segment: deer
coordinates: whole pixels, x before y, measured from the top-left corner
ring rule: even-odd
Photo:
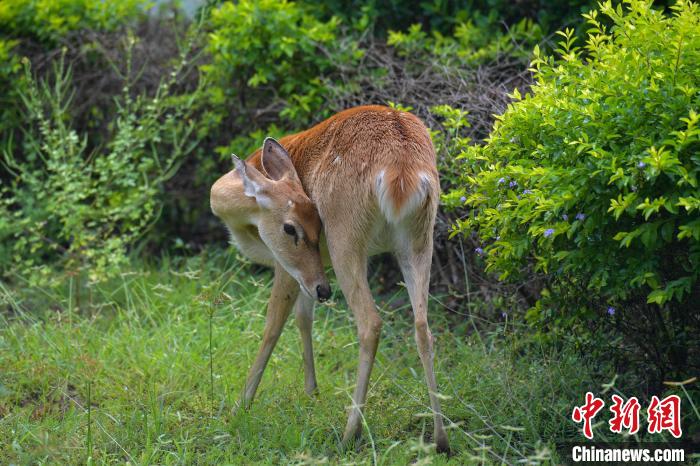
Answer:
[[[325,270],[326,265],[332,266],[339,286],[354,317],[359,341],[359,360],[356,383],[341,444],[347,446],[361,437],[362,415],[372,369],[380,338],[382,323],[368,281],[368,257],[387,251],[395,256],[408,292],[414,318],[415,338],[427,385],[431,409],[434,415],[434,441],[437,452],[449,452],[448,438],[444,426],[434,368],[434,340],[428,324],[428,298],[433,246],[433,232],[440,190],[435,153],[428,130],[420,119],[413,114],[384,106],[361,106],[341,111],[309,129],[279,139],[266,138],[262,146],[243,161],[232,154],[234,169],[219,178],[211,187],[210,202],[212,211],[228,227],[233,245],[252,261],[273,268],[274,274],[261,345],[246,379],[237,407],[250,408],[265,368],[293,308],[302,343],[305,392],[313,396],[317,391],[312,342],[312,331],[315,301],[323,302],[332,296]]]

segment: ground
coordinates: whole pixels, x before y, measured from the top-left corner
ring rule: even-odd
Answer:
[[[269,273],[252,268],[230,253],[210,253],[186,260],[164,259],[157,264],[139,264],[108,283],[93,286],[78,299],[66,290],[48,288],[22,292],[1,283],[0,319],[0,463],[45,463],[128,462],[135,464],[172,463],[261,463],[404,464],[412,462],[439,464],[539,462],[557,458],[555,439],[576,436],[575,427],[568,419],[572,400],[579,398],[586,376],[574,357],[529,346],[526,358],[507,320],[477,332],[469,316],[448,316],[438,297],[431,299],[431,325],[436,338],[436,370],[454,456],[436,455],[431,444],[432,422],[423,374],[413,338],[412,319],[405,291],[400,285],[377,300],[385,323],[368,397],[362,442],[349,452],[340,451],[338,444],[355,381],[358,347],[352,318],[338,292],[330,303],[316,308],[314,341],[320,392],[316,398],[304,394],[300,338],[291,318],[268,366],[251,411],[231,413],[259,344],[271,278]]]

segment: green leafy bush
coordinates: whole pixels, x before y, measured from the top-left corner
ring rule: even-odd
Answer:
[[[85,29],[111,30],[134,18],[140,12],[145,0],[100,1],[86,0],[3,0],[0,4],[0,28],[5,32],[17,37],[31,37],[40,41],[52,43],[70,32]]]
[[[464,130],[470,126],[467,118],[469,113],[464,110],[453,108],[448,104],[434,106],[430,109],[431,113],[439,118],[441,122],[441,129],[431,131],[431,137],[438,156],[438,168],[443,189],[452,190],[461,184],[462,164],[460,158],[454,157],[454,153],[460,153],[468,149],[472,139],[463,135]]]
[[[488,22],[492,24],[501,23],[512,25],[524,19],[534,20],[549,30],[558,28],[578,18],[585,8],[595,6],[596,2],[592,0],[552,0],[545,2],[538,0],[473,0],[353,0],[333,0],[320,3],[316,9],[323,16],[335,15],[354,23],[369,23],[378,35],[391,30],[404,30],[417,23],[427,29],[444,34],[451,34],[455,26],[472,18],[481,24]]]
[[[489,61],[494,59],[501,55],[509,54],[524,59],[529,59],[531,47],[543,40],[544,34],[539,25],[527,18],[520,21],[506,31],[498,23],[489,21],[476,21],[469,19],[460,22],[455,26],[453,35],[444,35],[434,30],[429,34],[425,32],[419,23],[414,24],[406,31],[389,31],[388,44],[395,47],[399,55],[420,54],[427,54],[448,66],[455,66],[472,65]]]
[[[19,101],[19,93],[24,84],[22,77],[20,59],[14,52],[14,48],[18,45],[16,40],[6,40],[0,39],[0,88],[3,90],[0,94],[0,134],[5,134],[5,131],[15,126],[18,119],[18,111],[16,103]],[[0,136],[0,141],[4,140],[4,136]]]
[[[585,16],[590,28],[584,48],[577,47],[571,29],[561,33],[557,60],[535,51],[533,68],[537,79],[531,93],[522,98],[516,89],[512,97],[517,101],[499,119],[485,147],[472,147],[461,155],[468,167],[462,179],[463,187],[450,192],[445,199],[448,205],[458,206],[463,195],[473,211],[471,218],[456,222],[455,233],[467,234],[476,229],[483,243],[483,255],[488,268],[504,278],[524,279],[534,270],[546,278],[548,285],[539,304],[531,313],[531,319],[548,321],[553,314],[562,319],[645,309],[678,323],[676,336],[670,328],[666,338],[684,338],[683,314],[696,324],[700,271],[700,135],[698,109],[700,105],[700,15],[697,4],[683,1],[674,6],[670,17],[652,9],[649,2],[633,0],[615,8],[609,1]],[[607,17],[613,27],[605,27],[600,15]]]
[[[324,23],[308,12],[305,6],[293,2],[272,0],[244,0],[236,3],[226,2],[211,12],[211,31],[208,37],[207,50],[211,56],[211,63],[202,67],[203,74],[214,85],[210,88],[211,102],[225,108],[228,114],[234,107],[238,115],[249,123],[251,118],[259,118],[266,112],[277,113],[287,121],[306,122],[322,109],[329,77],[339,64],[349,66],[363,54],[352,40],[341,43],[336,34],[340,21],[334,17]]]
[[[197,94],[172,102],[169,98],[171,88],[184,62],[162,83],[153,98],[131,99],[128,81],[116,104],[117,110],[112,125],[112,137],[106,144],[87,152],[89,134],[80,134],[70,126],[69,110],[71,105],[71,72],[65,71],[62,59],[56,66],[53,79],[37,82],[26,67],[27,93],[22,96],[28,111],[21,157],[6,149],[2,161],[12,180],[0,190],[0,259],[3,275],[20,276],[34,284],[61,277],[52,273],[58,268],[67,274],[99,281],[118,273],[129,251],[158,218],[163,184],[174,174],[182,158],[193,146],[189,139],[195,125],[188,117]]]
[[[28,54],[31,60],[55,48],[61,40],[71,33],[83,30],[104,31],[111,31],[127,24],[136,18],[145,4],[145,0],[102,1],[82,0],[2,0],[0,4],[0,144],[6,145],[18,139],[18,129],[22,123],[21,112],[22,104],[19,94],[26,91],[20,65],[21,54]],[[0,179],[5,178],[0,168]]]
[[[356,29],[370,27],[378,34],[383,34],[390,30],[403,30],[418,22],[430,28],[447,33],[455,22],[466,17],[468,13],[469,1],[423,0],[350,0],[330,0],[316,4],[316,10],[323,17],[335,15],[355,24]]]

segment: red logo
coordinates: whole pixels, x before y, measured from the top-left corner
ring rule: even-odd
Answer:
[[[647,411],[648,415],[648,433],[659,433],[667,429],[675,438],[680,438],[682,434],[680,423],[680,405],[681,401],[678,395],[671,395],[661,400],[656,396],[653,396]]]
[[[572,414],[572,418],[574,422],[579,423],[583,421],[584,425],[583,430],[584,435],[589,439],[593,439],[592,426],[592,420],[596,415],[604,406],[604,400],[594,397],[593,393],[587,391],[586,396],[586,403],[582,406],[575,407]]]
[[[628,429],[630,434],[633,435],[639,431],[639,417],[640,405],[638,399],[635,397],[630,398],[627,402],[623,404],[623,399],[617,395],[612,395],[613,404],[610,408],[614,416],[609,420],[610,431],[614,433],[621,433],[623,428]]]
[[[667,431],[676,438],[680,438],[682,434],[680,409],[681,401],[679,395],[670,395],[661,400],[656,396],[652,396],[651,401],[647,409],[648,433],[653,434]],[[613,404],[609,407],[613,415],[608,422],[610,431],[618,434],[623,433],[623,429],[627,429],[630,435],[636,434],[640,428],[639,416],[641,407],[637,397],[631,397],[625,402],[623,398],[617,395],[612,395]],[[594,396],[590,391],[585,394],[585,405],[574,407],[571,417],[574,422],[579,423],[583,422],[583,433],[586,438],[593,439],[592,423],[595,417],[606,404],[603,400]]]

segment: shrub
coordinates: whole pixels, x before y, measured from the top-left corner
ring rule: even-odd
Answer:
[[[475,21],[471,18],[457,23],[453,35],[444,35],[435,30],[430,34],[424,32],[420,23],[413,24],[406,32],[400,31],[389,31],[388,44],[395,47],[399,55],[422,54],[438,60],[442,65],[454,67],[484,63],[491,61],[502,55],[510,55],[525,60],[530,58],[530,48],[543,40],[543,32],[539,25],[528,19],[523,19],[505,31],[494,21]]]
[[[468,115],[467,111],[451,107],[450,105],[442,104],[430,108],[430,113],[441,119],[441,126],[440,130],[431,131],[431,135],[438,157],[438,170],[441,175],[442,188],[453,189],[461,183],[461,161],[451,155],[467,150],[472,139],[462,134],[471,126],[467,119]]]
[[[102,31],[112,31],[136,18],[146,0],[107,0],[103,1],[81,0],[2,0],[0,4],[0,91],[0,143],[4,146],[17,142],[21,125],[21,112],[22,104],[19,94],[27,91],[21,71],[20,60],[22,55],[27,55],[33,60],[52,50],[70,34],[85,30]],[[0,166],[0,181],[6,178]],[[87,51],[90,47],[83,45],[83,51]]]
[[[352,66],[353,61],[362,55],[353,40],[342,44],[336,35],[340,20],[334,17],[324,23],[306,11],[306,7],[293,2],[272,0],[244,0],[236,3],[226,2],[211,12],[211,31],[208,37],[207,50],[211,56],[211,63],[202,67],[203,74],[213,85],[210,90],[211,101],[229,114],[233,108],[239,117],[250,125],[252,119],[257,120],[266,113],[278,114],[288,121],[303,124],[322,110],[329,75],[341,63],[345,66]]]
[[[577,48],[571,29],[561,33],[559,60],[544,56],[536,49],[532,64],[537,83],[523,99],[517,90],[511,95],[516,100],[499,119],[485,147],[471,147],[461,155],[468,167],[462,179],[464,187],[450,192],[445,199],[449,205],[457,206],[464,195],[474,215],[455,224],[455,233],[479,232],[488,269],[499,273],[501,278],[523,279],[534,271],[545,277],[548,283],[537,306],[528,315],[533,322],[570,326],[605,313],[649,327],[660,335],[658,344],[678,345],[690,337],[688,326],[698,327],[697,302],[700,297],[700,191],[698,187],[700,136],[698,109],[700,105],[700,16],[697,3],[677,2],[670,17],[652,9],[649,2],[632,0],[614,8],[609,1],[585,16],[590,27],[585,47]],[[680,366],[688,355],[683,349],[675,362]],[[613,26],[605,27],[600,16],[606,16]]]
[[[116,100],[117,110],[113,121],[111,139],[87,154],[89,134],[80,134],[70,126],[69,111],[71,104],[71,72],[64,70],[62,59],[56,66],[52,81],[36,82],[26,66],[25,79],[29,87],[23,98],[26,105],[27,117],[21,157],[6,149],[2,160],[12,179],[0,192],[0,260],[3,276],[21,276],[35,285],[58,277],[52,273],[56,267],[69,274],[99,281],[118,273],[129,251],[159,216],[162,186],[175,172],[183,155],[193,148],[189,138],[195,125],[187,118],[197,95],[192,93],[187,99],[169,100],[170,90],[185,63],[184,59],[167,79],[163,81],[154,96],[132,99],[128,81],[120,98]]]
[[[418,23],[431,29],[448,32],[455,22],[466,17],[470,1],[453,1],[435,0],[431,1],[419,0],[388,0],[378,1],[354,0],[350,1],[331,0],[317,3],[316,11],[324,16],[336,15],[363,28],[369,26],[380,35],[390,30],[399,30],[408,28],[413,24]]]
[[[381,34],[391,30],[405,30],[413,24],[419,24],[427,29],[445,34],[451,34],[455,26],[471,18],[475,18],[480,23],[502,23],[512,25],[524,19],[534,20],[549,30],[554,29],[577,19],[579,14],[583,12],[584,8],[593,6],[597,2],[590,0],[553,0],[545,2],[538,0],[519,0],[515,2],[508,0],[398,0],[371,1],[357,0],[347,1],[333,0],[319,3],[317,10],[326,16],[336,15],[346,20],[359,23],[369,22],[377,33]]]
[[[54,43],[62,37],[71,32],[84,29],[109,30],[114,29],[137,16],[145,2],[144,0],[99,1],[87,0],[4,0],[0,5],[0,25],[5,32],[17,37],[29,37],[44,43]]]
[[[0,89],[4,90],[0,95],[0,134],[5,134],[5,131],[15,126],[18,116],[18,110],[16,104],[19,99],[19,92],[23,87],[20,59],[14,52],[14,48],[18,45],[16,40],[6,40],[0,39]],[[4,139],[4,135],[0,140]]]

